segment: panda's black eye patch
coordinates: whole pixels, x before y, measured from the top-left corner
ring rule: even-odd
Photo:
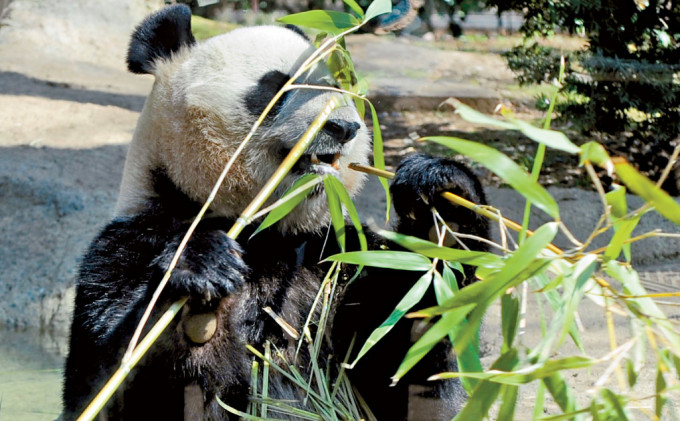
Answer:
[[[254,115],[258,116],[263,112],[267,105],[274,96],[290,78],[290,76],[280,71],[270,71],[263,75],[255,86],[249,90],[245,97],[245,104],[249,112]],[[272,110],[270,111],[269,116],[276,116],[288,93],[287,91],[277,102]]]

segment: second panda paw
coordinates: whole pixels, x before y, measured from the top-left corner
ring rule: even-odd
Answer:
[[[486,199],[481,184],[475,175],[465,164],[446,158],[438,158],[420,154],[414,154],[404,159],[398,168],[390,189],[393,196],[395,210],[399,218],[399,227],[401,232],[423,237],[433,224],[431,209],[435,208],[446,221],[453,221],[460,225],[468,226],[466,231],[476,231],[481,227],[483,232],[486,221],[480,221],[474,213],[466,209],[453,205],[441,196],[442,192],[449,191],[475,203],[485,205]]]
[[[167,289],[169,293],[178,296],[188,295],[206,301],[224,297],[238,289],[244,282],[250,270],[242,259],[243,252],[239,244],[227,236],[225,232],[220,230],[201,231],[200,227],[192,236],[181,256],[171,276]],[[185,233],[174,237],[166,246],[162,254],[154,260],[154,264],[165,273]]]

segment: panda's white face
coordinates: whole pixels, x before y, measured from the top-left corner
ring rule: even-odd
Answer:
[[[303,36],[288,28],[266,26],[239,29],[194,45],[183,47],[169,57],[155,60],[152,72],[157,79],[140,118],[128,158],[118,208],[119,214],[135,210],[149,189],[149,181],[142,176],[157,168],[165,170],[173,182],[193,199],[201,202],[205,200],[226,163],[277,91],[315,50]],[[277,190],[273,201],[289,188],[295,180],[305,173],[332,174],[339,178],[352,196],[357,193],[363,183],[364,176],[346,167],[351,162],[366,163],[371,143],[367,128],[352,103],[336,92],[301,88],[288,91],[269,114],[229,173],[212,206],[213,211],[224,216],[237,217],[261,188],[332,96],[338,96],[345,105],[335,110],[308,150]],[[309,198],[283,221],[281,229],[293,231],[308,231],[322,228],[328,221],[325,195],[320,191]],[[333,87],[335,83],[324,63],[319,63],[294,83],[299,84]]]

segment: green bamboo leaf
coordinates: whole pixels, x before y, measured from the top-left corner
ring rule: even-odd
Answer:
[[[451,279],[449,277],[448,281],[438,272],[434,270],[434,287],[436,299],[438,303],[442,303],[450,299],[455,295],[455,291],[452,287],[450,283]],[[454,283],[455,281],[455,275],[454,277]],[[446,266],[443,267],[446,268]]]
[[[544,290],[543,295],[550,305],[553,311],[557,312],[564,304],[564,300],[557,290],[547,289],[548,286],[552,284],[552,282],[546,274],[540,274],[533,279],[536,282],[540,289]],[[569,333],[574,343],[581,351],[585,353],[585,349],[578,330],[575,324],[573,324],[569,329]],[[556,278],[560,280],[560,283],[564,278],[564,273]],[[545,333],[543,337],[547,336]]]
[[[408,252],[384,250],[368,250],[370,251],[348,252],[334,255],[325,259],[325,261],[335,261],[351,264],[400,270],[421,271],[425,271],[430,269],[432,265],[431,261],[426,257],[414,253]]]
[[[391,0],[374,0],[369,6],[366,11],[366,13],[364,18],[364,22],[368,22],[375,17],[384,14],[392,12],[392,4]]]
[[[626,195],[626,188],[613,182],[611,191],[605,194],[605,197],[608,205],[611,206],[611,218],[618,219],[624,217],[628,212],[627,200]]]
[[[586,162],[591,162],[607,170],[610,174],[613,170],[613,164],[608,154],[603,146],[596,142],[592,141],[586,143],[581,146],[580,160],[579,165],[582,165]]]
[[[613,161],[617,174],[626,185],[632,191],[654,207],[664,217],[680,226],[680,205],[673,200],[673,198],[657,186],[650,180],[635,169],[624,158],[614,158]]]
[[[324,186],[327,199],[329,212],[331,217],[331,221],[334,229],[337,241],[341,251],[345,252],[345,222],[342,210],[339,194],[335,184],[331,181],[333,177],[323,177]]]
[[[397,382],[438,343],[451,332],[454,327],[459,325],[464,319],[471,309],[476,306],[473,304],[468,304],[445,313],[437,322],[424,333],[408,351],[404,359],[392,379],[395,384]]]
[[[365,17],[364,16],[364,12],[362,8],[357,4],[355,0],[343,0],[344,3],[361,18]]]
[[[591,280],[592,275],[598,267],[598,256],[593,254],[587,254],[573,266],[573,270],[566,276],[564,281],[565,289],[564,316],[557,344],[561,345],[567,333],[576,328],[574,321],[579,305]]]
[[[505,352],[513,347],[513,343],[516,336],[519,321],[520,305],[519,298],[514,294],[510,293],[502,294],[501,301],[501,316],[503,340],[502,352]]]
[[[458,286],[456,277],[452,270],[446,265],[443,265],[443,276],[434,271],[434,285],[436,298],[438,305],[453,297],[458,290]],[[483,369],[479,355],[478,332],[475,340],[456,354],[457,361],[459,370],[465,372],[481,372]],[[451,343],[455,343],[457,336],[463,331],[468,328],[468,324],[467,320],[463,320],[460,324],[454,327],[449,334]],[[468,393],[472,392],[478,383],[475,379],[469,378],[462,378],[461,382],[463,386]]]
[[[609,389],[603,388],[600,392],[600,396],[601,396],[605,404],[615,415],[613,419],[615,419],[618,421],[624,421],[630,419],[627,414],[622,404],[622,397],[616,394]]]
[[[614,260],[618,258],[622,250],[625,252],[626,261],[630,261],[630,243],[623,243],[631,238],[632,233],[637,226],[642,215],[638,214],[630,217],[618,220],[613,226],[614,234],[604,254],[604,257],[609,260]]]
[[[551,148],[564,151],[573,154],[580,153],[581,149],[567,138],[562,132],[546,129],[541,129],[521,120],[511,119],[512,124],[526,136],[534,141],[545,145]]]
[[[552,260],[536,256],[554,239],[558,229],[558,223],[551,222],[543,225],[516,250],[511,255],[496,272],[492,273],[487,279],[467,286],[459,291],[454,297],[441,305],[420,311],[416,314],[426,317],[433,317],[444,313],[449,310],[471,303],[479,304],[482,313],[491,302],[509,288],[518,285],[534,276],[549,264]],[[457,338],[456,347],[457,352],[461,338]]]
[[[516,372],[511,371],[493,370],[491,369],[484,372],[475,373],[463,372],[451,372],[441,373],[430,378],[431,379],[442,379],[470,377],[502,384],[517,386],[527,384],[535,380],[549,378],[555,374],[565,370],[586,368],[591,366],[599,361],[593,358],[578,356],[573,356],[561,359],[549,360],[543,363],[521,368]]]
[[[626,359],[625,363],[626,373],[628,384],[631,389],[635,386],[637,379],[637,371],[636,371],[634,362],[630,359]]]
[[[559,405],[563,412],[573,412],[578,411],[576,404],[576,399],[571,389],[567,384],[562,374],[558,372],[556,372],[542,379],[544,384],[557,404]],[[576,416],[576,421],[583,418],[580,416]]]
[[[457,113],[465,120],[472,123],[492,127],[499,128],[505,130],[515,130],[516,128],[514,124],[488,116],[464,104],[458,100],[453,98],[451,98],[443,102],[455,107]]]
[[[395,309],[385,321],[377,328],[373,331],[362,347],[352,365],[352,367],[382,338],[386,335],[407,312],[422,299],[426,292],[432,282],[432,271],[428,271],[419,279],[397,305]]]
[[[513,420],[514,418],[517,401],[518,397],[519,387],[511,385],[503,385],[500,390],[501,405],[498,413],[497,420]]]
[[[337,35],[352,27],[357,26],[361,23],[357,18],[350,14],[341,12],[322,10],[311,10],[303,12],[289,15],[279,18],[278,21],[287,24],[297,25],[315,29],[326,32],[333,35]]]
[[[662,418],[663,408],[667,400],[664,395],[666,387],[666,382],[664,378],[663,373],[660,362],[657,360],[657,374],[655,384],[655,413],[660,420]]]
[[[630,325],[632,336],[637,338],[634,344],[632,355],[632,360],[636,373],[640,371],[644,367],[646,359],[646,347],[647,343],[645,339],[646,337],[645,323],[641,320],[634,317],[630,317]]]
[[[610,242],[607,250],[604,255],[608,259],[617,259],[622,250],[627,261],[631,261],[631,243],[624,244],[625,241],[629,239],[633,231],[642,215],[635,215],[625,222],[620,220],[627,215],[628,211],[626,192],[626,187],[616,184],[612,184],[612,190],[605,195],[607,203],[611,208],[610,220],[613,224],[614,236]]]
[[[496,149],[482,144],[453,137],[429,137],[424,140],[432,141],[455,150],[479,163],[494,173],[506,182],[516,191],[521,194],[529,201],[555,219],[559,219],[559,208],[553,197],[525,171],[504,154]]]
[[[383,141],[377,111],[371,102],[367,101],[370,107],[371,111],[373,127],[373,146],[374,166],[379,169],[385,170],[385,162],[383,150]],[[391,196],[388,183],[383,177],[379,177],[379,180],[386,194],[386,214],[385,219],[389,222],[391,203]]]
[[[680,337],[663,311],[657,305],[654,300],[648,297],[630,298],[624,301],[630,311],[637,315],[643,319],[654,318],[655,328],[664,334],[665,339],[671,344],[671,349],[680,350]],[[604,267],[607,274],[611,276],[622,284],[625,293],[634,296],[640,296],[648,294],[640,282],[638,273],[633,268],[615,261],[608,261]]]
[[[545,386],[543,382],[539,382],[537,386],[536,397],[534,402],[534,406],[533,415],[532,419],[535,420],[543,416],[545,405]]]
[[[403,247],[431,258],[438,258],[443,260],[476,266],[497,267],[501,266],[501,259],[496,255],[491,253],[475,251],[454,249],[446,247],[441,247],[434,243],[420,238],[394,232],[383,230],[378,230],[377,233],[383,237],[398,244]]]
[[[487,417],[489,410],[499,394],[502,385],[498,383],[484,381],[479,383],[471,395],[465,406],[456,416],[453,421],[481,420]],[[517,349],[514,348],[503,354],[490,366],[490,370],[498,370],[509,371],[515,368],[518,363]]]
[[[324,177],[324,182],[333,185],[334,192],[338,197],[340,201],[346,210],[349,217],[356,229],[359,240],[360,246],[363,251],[367,250],[367,241],[359,215],[353,202],[343,184],[338,179],[333,176]]]
[[[277,222],[285,216],[309,195],[312,190],[322,179],[316,174],[307,174],[297,180],[292,185],[279,200],[280,204],[270,211],[267,216],[258,227],[251,237]]]

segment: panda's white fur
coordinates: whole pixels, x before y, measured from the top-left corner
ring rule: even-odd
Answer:
[[[204,202],[228,160],[259,117],[246,110],[243,98],[255,88],[263,75],[274,70],[292,76],[315,50],[310,42],[290,29],[273,26],[261,26],[238,29],[179,50],[168,59],[162,58],[155,62],[152,72],[155,77],[155,83],[142,112],[127,158],[116,214],[122,216],[137,213],[152,193],[151,169],[161,167],[178,187],[195,201]],[[281,161],[281,149],[293,147],[331,95],[342,97],[339,93],[299,88],[290,92],[277,114],[256,131],[248,146],[231,169],[211,208],[218,216],[236,217],[267,181]],[[342,146],[338,170],[323,164],[315,167],[318,173],[331,172],[341,180],[351,195],[357,194],[363,183],[364,175],[346,168],[350,162],[366,163],[371,141],[367,129],[351,101],[332,113],[331,118],[356,122],[360,125],[355,137]],[[317,230],[328,223],[325,196],[321,193],[309,198],[282,222],[282,229],[296,232]],[[294,83],[328,86],[333,77],[322,62],[316,65]],[[277,189],[277,197],[287,190],[300,174],[290,174]]]

